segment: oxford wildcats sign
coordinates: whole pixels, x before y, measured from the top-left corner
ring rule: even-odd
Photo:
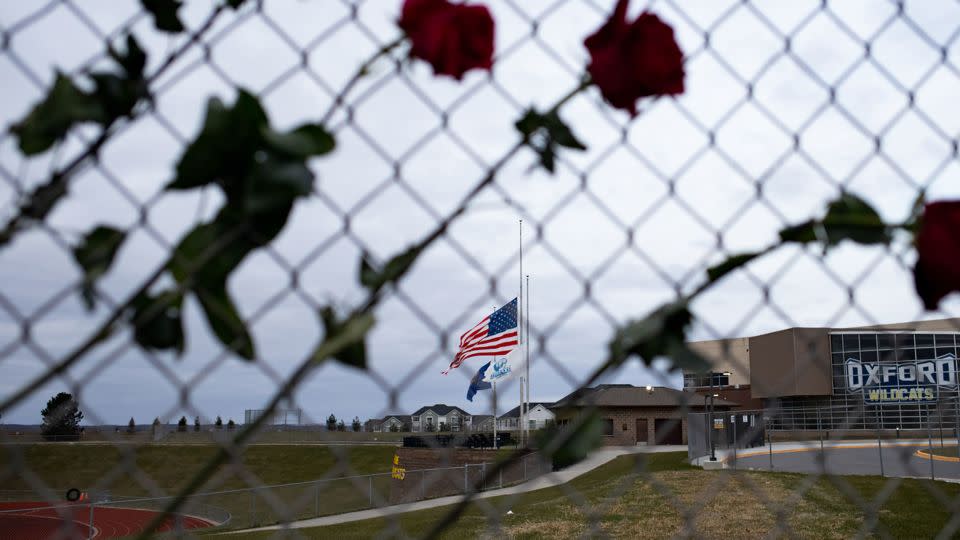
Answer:
[[[851,392],[862,392],[865,402],[875,404],[920,403],[936,401],[940,388],[957,388],[956,358],[953,354],[948,354],[933,360],[882,364],[861,362],[854,359],[848,359],[845,363],[847,389]]]

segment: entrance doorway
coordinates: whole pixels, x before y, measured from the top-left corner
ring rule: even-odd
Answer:
[[[655,419],[654,423],[655,439],[655,444],[672,445],[682,445],[682,430],[681,419]]]
[[[648,420],[644,418],[636,418],[636,441],[638,444],[642,444],[646,445],[649,444],[648,427]]]

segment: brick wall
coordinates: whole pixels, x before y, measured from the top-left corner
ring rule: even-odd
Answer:
[[[613,408],[605,407],[599,409],[598,413],[601,419],[613,419],[613,436],[604,436],[603,444],[609,446],[632,446],[641,443],[654,444],[655,438],[656,420],[674,420],[680,422],[682,444],[687,444],[687,424],[686,415],[680,408],[643,408],[635,407]],[[574,418],[580,410],[574,409],[559,411],[557,415],[558,420]],[[646,419],[646,433],[641,433],[638,442],[637,431],[637,419]],[[668,425],[676,425],[672,423]]]

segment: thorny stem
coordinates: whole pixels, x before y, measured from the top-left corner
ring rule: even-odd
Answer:
[[[139,539],[148,539],[155,529],[160,526],[164,518],[177,512],[192,494],[208,482],[237,446],[245,443],[262,424],[261,419],[268,418],[284,398],[290,396],[300,383],[314,368],[346,346],[364,338],[364,333],[355,333],[352,338],[348,334],[353,329],[372,327],[373,321],[371,313],[382,297],[378,289],[370,292],[366,301],[349,315],[344,331],[332,336],[326,336],[315,351],[302,361],[296,370],[275,393],[257,421],[246,428],[233,439],[231,449],[225,446],[211,458],[180,492],[154,519],[140,534]],[[498,172],[526,143],[519,141],[489,168],[487,173],[461,200],[457,208],[445,218],[422,240],[417,244],[418,256],[444,233],[452,222],[464,213],[472,200],[495,179]],[[558,101],[551,110],[556,110],[589,85],[585,78],[576,88]],[[400,280],[412,266],[411,263],[394,281]],[[358,77],[354,77],[347,85],[353,84]],[[377,55],[383,54],[383,48]]]
[[[113,129],[112,124],[104,127],[100,134],[81,153],[76,156],[65,166],[54,172],[46,183],[37,187],[24,203],[19,204],[19,211],[0,231],[0,248],[10,242],[16,234],[29,227],[32,221],[42,221],[53,207],[53,204],[67,191],[67,182],[80,166],[99,153],[100,149],[114,136],[130,125],[143,114],[132,110],[127,121],[122,127]],[[169,55],[153,74],[146,79],[145,84],[147,88],[170,67],[211,28],[218,17],[226,7],[221,3],[214,10],[201,27],[190,35],[189,39]]]

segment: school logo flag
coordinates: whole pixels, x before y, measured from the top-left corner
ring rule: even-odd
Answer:
[[[490,366],[484,373],[483,382],[492,383],[502,382],[508,379],[516,373],[522,373],[524,366],[521,348],[516,348],[504,357],[498,357],[490,362]]]
[[[490,389],[492,387],[491,383],[484,380],[486,371],[490,368],[491,363],[489,362],[481,367],[478,371],[471,379],[466,396],[467,400],[472,402],[475,394],[480,390]]]
[[[518,347],[519,338],[518,333],[518,302],[515,298],[485,318],[461,336],[459,350],[447,370],[441,373],[446,374],[451,370],[459,367],[467,359],[480,356],[502,356],[506,355]]]

